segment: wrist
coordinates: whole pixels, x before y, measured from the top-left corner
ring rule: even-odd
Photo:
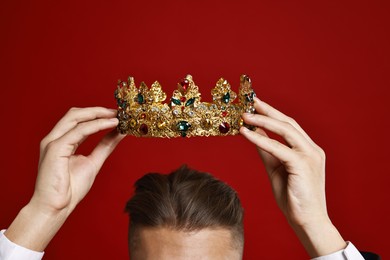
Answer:
[[[42,199],[39,197],[35,193],[29,202],[25,207],[27,209],[32,213],[41,215],[45,218],[49,220],[51,219],[62,218],[66,218],[70,215],[73,210],[73,207],[72,210],[69,204],[71,203],[64,204],[66,203],[53,203],[53,201],[52,200],[49,204],[45,198]]]
[[[310,256],[312,258],[327,255],[338,251],[344,249],[347,245],[346,243],[336,228],[328,217],[324,217],[304,224],[290,224],[296,234]]]
[[[17,216],[6,231],[5,234],[9,240],[19,245],[34,251],[43,251],[63,224],[68,216],[67,211],[58,211],[58,212],[46,210],[42,207],[31,202],[22,208]]]

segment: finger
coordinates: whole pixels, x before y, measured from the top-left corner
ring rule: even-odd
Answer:
[[[89,121],[100,118],[114,118],[116,115],[116,110],[104,108],[105,107],[92,107],[88,108],[71,108],[66,114],[55,126],[49,134],[42,140],[41,145],[41,151],[45,150],[47,144],[59,138],[74,128],[80,123]]]
[[[105,136],[99,143],[88,157],[93,161],[99,171],[105,161],[119,143],[126,135],[119,134],[116,129],[114,129]]]
[[[310,141],[311,144],[315,144],[314,142],[302,128],[294,119],[284,114],[278,110],[266,103],[266,102],[262,101],[256,97],[254,99],[254,106],[256,110],[257,113],[276,119],[282,121],[289,123],[295,127],[306,139]]]
[[[285,122],[259,114],[254,114],[244,113],[243,116],[245,123],[265,129],[270,131],[282,137],[290,147],[292,147],[304,150],[309,150],[312,146],[304,136],[293,126],[289,123]]]
[[[253,131],[251,131],[245,127],[241,127],[239,132],[251,142],[255,144],[259,149],[263,150],[279,160],[280,162],[284,164],[288,162],[292,161],[297,157],[294,151],[285,145],[275,140],[263,135]]]
[[[50,153],[50,150],[55,151],[56,156],[65,156],[63,157],[69,156],[73,154],[80,143],[82,141],[89,136],[100,131],[111,128],[117,126],[118,122],[118,118],[114,118],[108,119],[105,118],[101,119],[96,119],[91,121],[80,123],[74,128],[58,139],[55,140],[50,143],[46,153]]]
[[[258,152],[267,170],[267,172],[271,172],[268,170],[273,169],[279,165],[280,164],[280,160],[279,160],[273,156],[269,153],[257,147]],[[260,128],[256,128],[255,132],[266,137],[268,137],[268,136],[264,130]]]
[[[258,151],[266,169],[267,174],[272,184],[272,188],[274,192],[275,195],[282,194],[282,191],[285,190],[285,184],[286,186],[285,177],[286,177],[276,170],[276,169],[280,168],[278,167],[283,164],[280,160],[264,150],[259,147],[257,147]],[[260,135],[268,138],[268,136],[264,130],[260,128],[256,128],[254,132]],[[246,130],[244,129],[240,130],[240,132]]]

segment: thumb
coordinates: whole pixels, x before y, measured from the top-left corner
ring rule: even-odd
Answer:
[[[126,135],[119,134],[116,129],[113,129],[113,130],[106,134],[96,147],[94,149],[88,157],[96,166],[98,171],[99,171],[105,161],[119,143]]]

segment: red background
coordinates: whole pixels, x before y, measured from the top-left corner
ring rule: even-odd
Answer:
[[[1,1],[0,6],[0,107],[2,144],[0,170],[0,228],[7,228],[22,206],[27,203],[32,193],[37,170],[39,142],[70,107],[104,106],[115,107],[113,94],[118,79],[126,79],[129,74],[135,76],[138,85],[143,79],[149,86],[154,80],[160,81],[169,97],[184,74],[191,73],[203,94],[203,100],[211,100],[209,92],[219,77],[224,76],[237,91],[240,73],[249,74],[259,97],[296,119],[311,136],[327,152],[327,193],[329,213],[345,239],[353,241],[359,249],[378,252],[385,259],[390,257],[388,246],[389,226],[389,169],[388,165],[389,129],[389,7],[386,1],[155,1]],[[254,147],[240,136],[165,140],[126,138],[108,160],[91,191],[66,223],[46,250],[46,259],[127,259],[127,217],[123,211],[125,203],[132,193],[132,183],[145,172],[156,171],[167,173],[184,163],[197,169],[210,172],[232,185],[240,194],[245,210],[245,259],[305,259],[307,255],[277,208],[263,167]],[[88,152],[102,135],[87,140],[79,152]]]

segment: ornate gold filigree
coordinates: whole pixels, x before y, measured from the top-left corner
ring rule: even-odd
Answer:
[[[231,90],[230,84],[224,78],[220,78],[211,92],[213,99],[213,103],[201,102],[201,95],[191,75],[187,75],[178,85],[178,89],[174,91],[169,103],[162,103],[167,97],[159,82],[155,81],[149,89],[143,81],[138,89],[135,85],[133,77],[129,77],[127,82],[119,81],[115,94],[118,106],[118,116],[119,121],[118,130],[123,134],[133,135],[139,137],[170,137],[213,136],[221,136],[238,134],[239,128],[243,125],[243,121],[241,117],[244,112],[254,113],[253,100],[255,94],[251,86],[251,82],[249,77],[245,75],[240,76],[239,103],[232,103],[237,98],[237,94]]]

